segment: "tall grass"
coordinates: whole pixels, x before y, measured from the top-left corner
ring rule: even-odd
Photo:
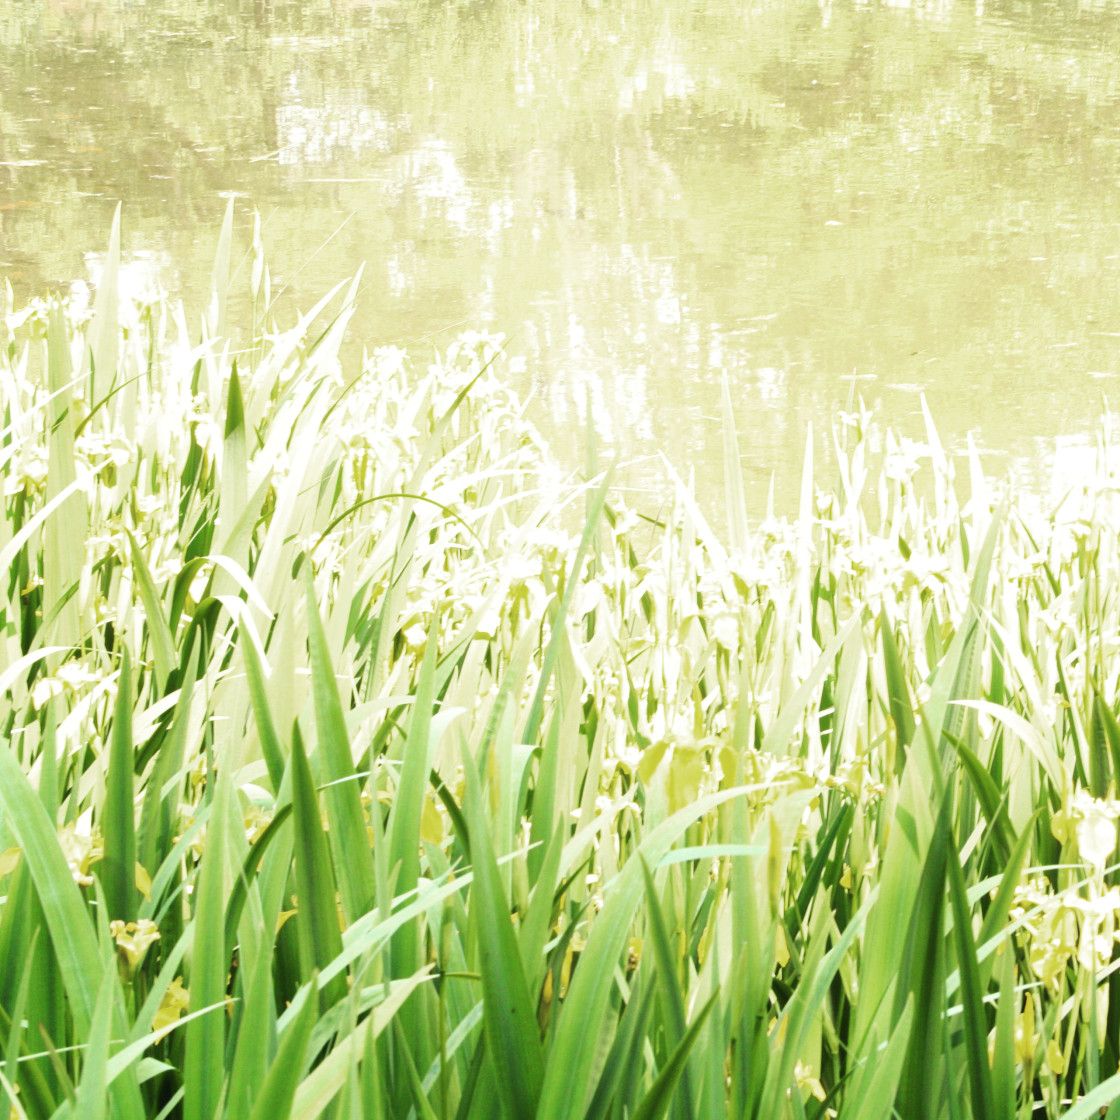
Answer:
[[[175,304],[126,305],[116,295],[117,227],[91,317],[49,299],[4,309],[0,652],[0,1086],[15,1118],[439,1118],[976,1118],[1120,1116],[1120,997],[1116,967],[1120,509],[1107,439],[1095,475],[1049,514],[997,495],[972,451],[965,504],[932,423],[922,447],[878,430],[866,412],[837,419],[837,480],[817,491],[809,440],[800,516],[750,525],[742,500],[733,399],[724,393],[730,548],[710,528],[689,488],[677,482],[663,522],[627,510],[602,477],[565,487],[501,377],[494,341],[467,335],[423,372],[386,348],[349,367],[339,358],[356,288],[339,288],[290,329],[267,325],[268,279],[258,237],[248,264],[256,329],[238,344],[228,330],[231,226],[221,234],[211,302],[197,328]],[[581,536],[566,531],[580,502],[587,508]]]

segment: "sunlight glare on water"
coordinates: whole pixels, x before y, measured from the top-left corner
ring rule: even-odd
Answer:
[[[162,289],[201,309],[226,197],[236,197],[238,238],[247,246],[253,206],[261,211],[281,314],[306,306],[367,261],[354,333],[366,345],[406,345],[420,363],[466,328],[506,334],[518,388],[534,392],[533,413],[565,463],[581,463],[587,400],[602,448],[639,461],[623,477],[636,491],[661,485],[653,456],[663,452],[715,507],[721,485],[720,377],[728,375],[741,437],[748,502],[759,512],[773,472],[781,508],[794,505],[808,421],[823,436],[854,387],[881,420],[920,435],[919,395],[924,392],[947,447],[960,451],[970,430],[988,468],[1045,488],[1053,466],[1077,474],[1075,448],[1089,448],[1120,363],[1120,4],[1035,0],[985,2],[637,0],[437,3],[244,0],[8,0],[0,10],[0,271],[22,295],[95,282],[115,202],[122,199],[125,270],[140,295]]]

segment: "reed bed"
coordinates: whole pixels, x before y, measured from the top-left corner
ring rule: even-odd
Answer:
[[[197,324],[166,300],[142,306],[117,298],[118,226],[91,313],[48,299],[3,309],[0,667],[0,1085],[12,1117],[29,1118],[548,1120],[1120,1117],[1117,838],[1120,755],[1120,505],[1106,430],[1095,475],[1046,512],[989,483],[974,450],[958,464],[943,453],[931,420],[923,446],[879,430],[865,411],[836,420],[836,479],[818,490],[809,438],[799,516],[747,523],[731,394],[725,388],[726,534],[713,533],[688,487],[677,480],[661,521],[626,508],[592,460],[586,484],[564,483],[501,377],[498,346],[467,335],[423,371],[393,348],[342,361],[355,285],[338,289],[288,330],[268,324],[269,279],[258,235],[243,264],[254,320],[240,343],[226,327],[232,236],[226,218],[210,304]]]

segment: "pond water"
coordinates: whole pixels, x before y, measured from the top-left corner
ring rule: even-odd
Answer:
[[[1055,458],[1067,474],[1081,469],[1120,370],[1120,3],[1070,0],[660,0],[5,0],[0,9],[0,271],[22,295],[95,276],[116,200],[122,200],[125,271],[136,292],[161,288],[201,308],[225,201],[233,195],[242,246],[257,207],[282,300],[303,307],[366,263],[354,333],[368,345],[399,344],[422,358],[466,328],[506,334],[518,389],[534,391],[533,413],[566,461],[580,463],[587,400],[602,447],[640,461],[662,452],[710,498],[721,488],[720,377],[727,372],[742,440],[748,500],[759,511],[772,473],[784,508],[797,490],[807,421],[822,435],[854,385],[881,420],[917,436],[923,391],[947,445],[960,449],[971,430],[989,468],[1040,485]],[[625,474],[632,487],[655,486],[659,471],[647,461]]]

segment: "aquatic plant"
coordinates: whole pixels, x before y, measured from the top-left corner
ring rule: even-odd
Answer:
[[[287,330],[268,324],[268,274],[258,236],[247,259],[252,327],[240,341],[227,330],[232,228],[226,220],[209,308],[196,327],[168,300],[137,306],[117,297],[118,226],[90,314],[49,298],[3,309],[0,647],[0,1085],[17,1118],[572,1117],[1091,1117],[1120,1095],[1120,999],[1116,990],[1120,511],[1107,431],[1095,474],[1050,513],[998,491],[970,449],[966,502],[931,421],[922,447],[880,431],[865,410],[836,420],[836,483],[818,491],[809,438],[799,516],[748,524],[731,393],[725,390],[726,535],[716,533],[679,479],[661,521],[625,507],[592,461],[586,484],[564,483],[500,374],[500,343],[466,335],[423,372],[395,349],[342,358],[355,287],[343,285]]]

